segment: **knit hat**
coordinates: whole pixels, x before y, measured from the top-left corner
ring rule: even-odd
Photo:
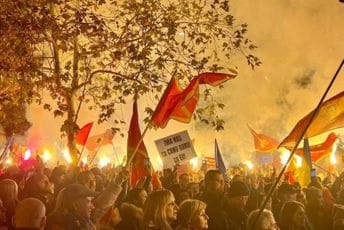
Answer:
[[[233,181],[230,185],[228,192],[228,197],[230,198],[234,197],[247,196],[249,195],[249,190],[247,186],[244,182],[240,181]]]

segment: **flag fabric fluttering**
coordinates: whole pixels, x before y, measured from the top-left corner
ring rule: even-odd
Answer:
[[[130,181],[131,187],[135,187],[138,181],[143,177],[147,176],[146,166],[145,165],[145,161],[148,157],[148,153],[143,141],[142,140],[139,146],[131,163],[131,172]],[[141,131],[139,126],[138,115],[137,101],[135,98],[133,105],[133,111],[131,119],[128,133],[127,148],[127,159],[131,159],[131,156],[135,150],[141,138]],[[161,183],[153,169],[152,176],[152,182],[154,189],[161,188]]]
[[[104,133],[97,135],[92,136],[88,138],[85,147],[90,151],[94,151],[96,150],[103,145],[112,144],[112,140],[114,137],[114,135],[111,129],[107,129]]]
[[[88,123],[81,128],[76,135],[75,138],[76,143],[80,145],[85,145],[87,141],[88,137],[93,125],[93,122],[89,122],[91,123]]]
[[[337,139],[337,135],[333,132],[329,134],[326,140],[322,143],[315,145],[309,146],[309,150],[311,158],[312,163],[316,163],[323,159],[331,154],[333,147],[334,144]],[[297,149],[295,153],[298,155],[302,156],[304,151],[302,150],[304,149]]]
[[[226,168],[221,154],[218,146],[217,140],[215,138],[215,157],[216,167],[219,171],[225,175],[226,175]]]
[[[248,127],[249,129],[252,135],[253,135],[255,148],[256,152],[266,153],[270,153],[276,150],[278,146],[278,141],[270,137],[263,134],[256,133],[249,125]]]
[[[152,117],[152,124],[158,127],[163,128],[165,127],[170,119],[188,123],[191,119],[199,98],[199,84],[208,84],[214,86],[216,86],[228,80],[236,77],[237,73],[228,74],[220,73],[202,73],[192,79],[188,86],[184,89],[181,88],[177,79],[174,76],[169,83]]]
[[[344,91],[331,98],[324,102],[321,106],[318,113],[309,127],[305,135],[306,138],[309,138],[331,130],[339,128],[344,126]],[[302,119],[298,122],[289,135],[281,142],[279,146],[289,148],[293,148],[296,142],[297,141],[309,122],[314,112],[314,110]]]
[[[303,151],[303,155],[301,156],[302,160],[302,164],[300,168],[299,167],[296,173],[297,175],[298,173],[298,178],[299,182],[302,187],[308,186],[308,185],[311,181],[311,174],[312,166],[311,155],[310,151],[309,142],[307,138],[305,138],[304,141]]]

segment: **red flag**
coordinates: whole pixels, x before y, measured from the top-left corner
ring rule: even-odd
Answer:
[[[317,115],[308,129],[305,135],[306,139],[317,135],[334,129],[339,128],[344,126],[344,91],[324,102],[321,106],[319,111]],[[309,122],[314,111],[313,111],[299,121],[291,132],[282,142],[279,146],[293,148],[296,142],[300,137],[301,134]]]
[[[147,176],[144,162],[147,157],[148,159],[148,154],[147,150],[143,141],[141,142],[138,149],[132,161],[131,170],[131,187],[135,187],[138,181],[143,177]],[[130,123],[128,134],[127,147],[127,159],[130,159],[138,144],[141,138],[141,133],[138,120],[138,114],[137,103],[136,98],[133,104],[133,113],[131,118]],[[161,183],[154,171],[152,177],[152,182],[154,189],[161,188]]]
[[[332,151],[333,145],[337,138],[337,135],[334,133],[330,133],[325,141],[325,142],[322,143],[317,145],[310,146],[309,149],[311,157],[312,162],[316,163],[325,157],[329,155]],[[301,156],[303,155],[303,149],[297,149],[295,153]]]
[[[93,125],[93,122],[89,122],[91,123],[88,123],[82,127],[76,135],[75,138],[77,144],[81,145],[85,145],[87,141],[89,134]]]
[[[189,85],[183,90],[179,85],[179,82],[173,76],[163,95],[156,110],[153,115],[152,119],[152,123],[160,128],[164,128],[168,122],[171,118],[175,120],[188,123],[191,119],[197,104],[199,96],[199,84],[208,84],[214,86],[216,86],[232,78],[236,77],[236,73],[231,74],[215,73],[203,73],[193,78]]]
[[[263,134],[259,134],[255,132],[252,128],[248,126],[249,129],[254,138],[255,150],[258,152],[265,152],[265,153],[274,151],[277,149],[278,145],[279,142],[276,140],[270,137]]]
[[[104,145],[111,144],[112,144],[112,140],[114,137],[114,135],[111,129],[107,129],[104,133],[97,135],[96,135],[89,137],[85,145],[88,150],[93,151],[100,147]]]

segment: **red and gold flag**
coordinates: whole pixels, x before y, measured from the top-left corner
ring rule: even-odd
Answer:
[[[92,136],[88,138],[85,147],[90,151],[94,151],[98,148],[104,145],[111,144],[112,144],[112,140],[114,137],[114,135],[111,129],[107,129],[104,133],[97,135]]]
[[[265,153],[272,152],[276,150],[278,146],[278,141],[270,137],[263,134],[256,133],[249,125],[248,127],[254,139],[255,149],[258,152]]]
[[[330,133],[325,141],[326,142],[324,142],[320,144],[310,146],[309,149],[311,157],[312,162],[316,163],[325,157],[330,155],[334,144],[337,139],[337,135],[334,133]],[[301,156],[303,155],[303,149],[297,149],[295,153]]]
[[[309,138],[334,129],[339,128],[344,126],[344,91],[324,102],[321,106],[318,113],[309,127],[305,135],[305,138]],[[296,142],[297,141],[309,122],[314,111],[313,111],[299,121],[291,132],[282,142],[279,146],[289,148],[293,148]]]
[[[131,163],[131,178],[130,182],[132,187],[135,187],[138,181],[143,177],[147,176],[145,165],[145,159],[148,158],[148,153],[143,140],[142,140],[139,146]],[[127,147],[127,159],[131,159],[131,156],[134,152],[141,139],[141,133],[139,125],[138,116],[137,102],[135,98],[133,105],[133,113],[131,118],[130,123],[128,134]],[[152,178],[152,182],[154,189],[161,188],[161,183],[157,175],[153,172]]]
[[[91,123],[88,123],[81,128],[76,135],[75,138],[76,143],[80,145],[85,145],[87,141],[89,134],[93,125],[93,122],[89,122]]]
[[[236,73],[227,74],[221,73],[202,73],[192,79],[189,85],[184,89],[179,86],[178,80],[173,77],[172,78],[163,95],[156,110],[153,115],[152,120],[152,124],[163,129],[167,124],[170,118],[179,121],[188,123],[191,119],[199,98],[199,84],[208,84],[214,86],[216,86],[228,80],[236,77]]]

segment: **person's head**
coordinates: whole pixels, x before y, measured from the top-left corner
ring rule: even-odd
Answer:
[[[208,170],[206,174],[204,179],[205,183],[205,188],[208,190],[213,191],[224,192],[224,187],[225,183],[223,175],[219,170]]]
[[[240,181],[235,181],[231,183],[227,194],[229,205],[234,208],[238,210],[243,210],[245,206],[248,199],[249,191],[249,190],[245,183]]]
[[[285,182],[283,182],[279,187],[277,192],[279,200],[283,203],[289,201],[296,201],[298,191],[297,190],[294,186]]]
[[[18,188],[17,183],[13,180],[9,179],[5,179],[0,181],[0,199],[2,200],[3,204],[7,210],[10,215],[13,215],[17,200],[18,200]]]
[[[209,217],[205,214],[206,204],[203,202],[198,200],[194,200],[190,199],[182,202],[179,208],[177,217],[177,221],[180,226],[193,230],[204,230],[208,228],[208,221]]]
[[[148,195],[147,196],[147,192],[142,188],[134,188],[128,192],[127,198],[127,202],[133,204],[138,207],[143,208],[144,205]]]
[[[66,178],[66,168],[61,165],[57,166],[51,171],[50,178],[51,182],[56,186],[54,187],[59,187],[63,185],[64,185]]]
[[[79,174],[77,179],[78,183],[79,183],[94,191],[96,190],[96,178],[94,174],[90,171],[84,171]]]
[[[319,208],[323,207],[324,203],[324,199],[323,197],[322,190],[318,188],[314,187],[311,187],[305,190],[306,196],[307,207],[308,206],[314,208]]]
[[[279,220],[280,226],[284,229],[301,229],[305,227],[306,221],[305,209],[303,204],[299,202],[295,201],[290,201],[285,203],[282,207],[280,214]]]
[[[190,182],[190,178],[191,179],[189,174],[185,173],[184,173],[180,175],[179,178],[179,184],[181,188],[182,189],[186,189],[189,182]]]
[[[18,187],[17,183],[13,180],[9,179],[5,179],[0,181],[0,197],[3,201],[12,200],[17,200],[18,198]]]
[[[257,210],[252,211],[248,216],[247,223],[247,230],[277,230],[279,229],[277,225],[273,215],[271,211],[264,209],[258,219],[259,220],[256,220],[258,216],[259,212],[258,208]]]
[[[80,184],[72,184],[67,186],[66,187],[63,191],[64,201],[69,205],[68,207],[69,211],[74,212],[86,218],[90,218],[91,213],[94,208],[95,208],[93,204],[92,203],[92,199],[98,194],[85,186]]]
[[[148,197],[145,204],[144,209],[144,217],[145,225],[154,224],[155,227],[162,230],[171,229],[170,224],[172,221],[176,220],[177,216],[178,206],[176,205],[174,196],[172,192],[168,190],[159,190],[151,193]]]
[[[45,196],[43,195],[53,194],[53,186],[49,179],[46,175],[39,173],[35,173],[37,174],[34,174],[26,181],[24,189],[24,194],[28,195],[26,196],[36,195]]]
[[[193,182],[192,182],[188,184],[187,189],[187,190],[189,194],[190,198],[194,199],[197,198],[200,192],[200,188],[199,183]]]
[[[19,202],[16,208],[14,217],[13,218],[13,225],[17,228],[43,229],[44,229],[46,221],[46,210],[44,204],[39,200],[35,198],[28,198]]]

